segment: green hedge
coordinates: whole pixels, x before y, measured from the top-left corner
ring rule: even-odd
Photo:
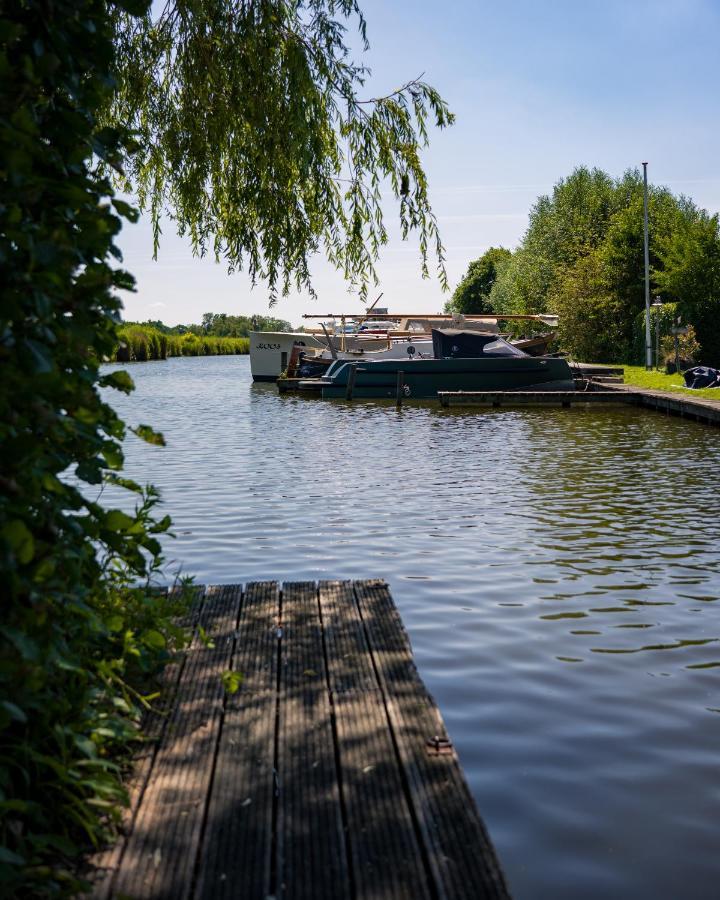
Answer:
[[[126,794],[121,776],[159,670],[185,642],[185,633],[172,623],[185,607],[184,598],[166,597],[151,588],[161,576],[161,537],[171,520],[156,517],[157,492],[122,477],[124,426],[99,389],[133,390],[127,371],[101,372],[99,362],[115,353],[120,291],[133,289],[133,279],[115,265],[121,254],[114,240],[124,220],[136,221],[137,213],[114,193],[98,162],[118,169],[130,138],[124,131],[100,126],[112,89],[114,18],[123,8],[142,12],[147,3],[119,0],[111,6],[99,0],[21,0],[0,5],[0,157],[4,174],[0,181],[0,363],[0,582],[3,596],[0,623],[0,894],[3,898],[76,897],[83,887],[76,868],[82,852],[107,840],[116,826]],[[122,510],[98,502],[104,483],[128,490]],[[163,438],[140,423],[132,431],[154,444]]]
[[[123,325],[118,331],[119,341],[114,353],[113,360],[119,362],[161,360],[176,356],[200,356],[245,354],[249,353],[249,340],[245,338],[199,336],[192,333],[181,335],[165,334],[150,325]]]

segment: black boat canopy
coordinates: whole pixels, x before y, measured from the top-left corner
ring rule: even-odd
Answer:
[[[509,357],[525,357],[529,355],[495,334],[455,329],[432,329],[433,350],[435,359],[450,358]]]

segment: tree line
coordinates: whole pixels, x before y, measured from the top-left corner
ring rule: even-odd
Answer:
[[[493,247],[472,263],[448,305],[457,312],[530,313],[556,313],[560,316],[558,337],[562,347],[576,357],[589,361],[638,363],[644,361],[644,316],[643,179],[639,170],[630,170],[617,179],[596,168],[579,167],[556,184],[551,194],[540,196],[531,209],[528,229],[515,252]],[[651,298],[659,297],[663,307],[652,315],[659,315],[664,335],[679,321],[693,327],[697,362],[720,365],[720,230],[717,216],[697,207],[689,197],[675,195],[667,188],[650,185],[649,192],[650,276]]]
[[[178,335],[193,334],[199,337],[203,336],[218,337],[247,338],[251,331],[271,331],[288,332],[293,330],[289,322],[275,317],[259,315],[242,316],[208,312],[203,314],[201,324],[181,324],[170,326],[159,320],[149,320],[137,323],[125,322],[125,326],[145,326],[167,335]]]

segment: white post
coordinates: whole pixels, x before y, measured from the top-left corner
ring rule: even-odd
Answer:
[[[646,308],[645,321],[646,368],[646,370],[652,370],[652,345],[650,315],[650,289],[649,266],[649,246],[648,223],[648,197],[647,162],[643,162],[644,178],[644,258],[645,280],[645,304]]]

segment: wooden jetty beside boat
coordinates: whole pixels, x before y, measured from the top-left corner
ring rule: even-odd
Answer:
[[[638,388],[626,385],[602,385],[602,390],[613,393],[617,396],[632,396],[632,402],[645,408],[684,418],[688,418],[707,424],[720,426],[720,398],[716,400],[703,396],[698,397],[683,393],[662,391]]]
[[[483,406],[488,407],[541,406],[555,406],[568,407],[590,404],[626,404],[638,406],[716,426],[720,425],[720,402],[706,397],[694,397],[683,394],[649,390],[627,385],[604,382],[595,383],[591,381],[587,390],[567,392],[524,392],[512,391],[490,392],[438,392],[438,400],[443,407]]]
[[[556,406],[567,407],[589,404],[623,404],[639,402],[635,391],[626,391],[621,394],[614,391],[599,390],[575,391],[504,391],[482,392],[458,391],[450,392],[442,391],[437,394],[440,403],[443,407],[458,406],[488,406],[492,407],[515,406]]]
[[[506,883],[438,710],[419,677],[404,629],[385,582],[374,581],[230,585],[199,588],[193,618],[196,633],[184,659],[167,670],[168,689],[173,698],[167,716],[155,715],[147,722],[152,741],[138,760],[123,837],[115,847],[94,861],[98,867],[92,895],[97,898],[214,898],[326,900],[361,898],[368,900],[453,900],[509,897]],[[226,672],[241,672],[242,684],[235,694],[225,692],[221,679]]]

